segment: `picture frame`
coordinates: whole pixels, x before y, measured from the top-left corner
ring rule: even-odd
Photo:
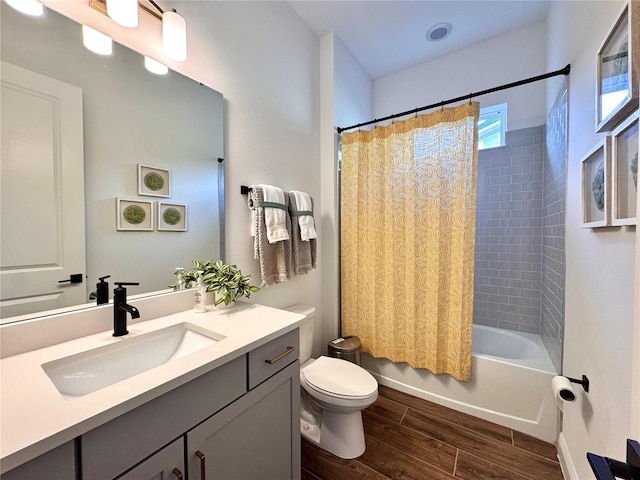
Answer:
[[[158,202],[157,215],[157,227],[158,231],[170,231],[183,232],[187,231],[187,206],[183,204],[170,203],[162,202]]]
[[[171,197],[171,174],[170,170],[143,164],[138,164],[138,194],[143,196],[166,197]]]
[[[608,135],[602,140],[584,156],[581,162],[582,178],[582,228],[595,228],[610,226],[610,203],[611,193],[610,182],[611,148],[611,136]]]
[[[633,5],[634,2],[628,2],[622,10],[598,51],[597,58],[596,115],[596,132],[606,132],[610,131],[631,113],[638,108],[638,76],[632,60],[637,48],[637,36],[632,36],[632,32],[640,26],[638,19],[640,10]]]
[[[637,211],[638,166],[639,146],[639,112],[636,111],[612,132],[612,217],[611,224],[617,226],[636,225]]]
[[[116,200],[116,229],[119,231],[154,231],[153,202],[142,200],[117,197]]]

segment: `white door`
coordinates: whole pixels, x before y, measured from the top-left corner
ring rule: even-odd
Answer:
[[[0,318],[53,309],[87,302],[85,284],[85,239],[82,92],[80,88],[2,61],[1,80],[0,232]],[[83,283],[63,282],[75,274]]]

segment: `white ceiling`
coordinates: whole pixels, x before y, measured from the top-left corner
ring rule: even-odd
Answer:
[[[364,0],[290,0],[290,4],[307,24],[320,36],[333,31],[373,80],[378,78],[472,45],[545,20],[549,6],[550,0],[439,0],[384,0],[380,1]],[[440,42],[427,41],[424,36],[430,26],[441,22],[449,22],[453,27],[451,34]]]

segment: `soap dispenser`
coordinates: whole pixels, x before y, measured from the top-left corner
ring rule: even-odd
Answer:
[[[204,271],[198,271],[197,285],[195,295],[195,307],[194,309],[196,313],[207,313],[206,300],[207,288],[204,284],[202,275]]]
[[[185,288],[185,284],[183,272],[184,269],[181,267],[175,267],[177,277],[177,281],[176,290],[184,290]]]
[[[99,281],[96,285],[96,293],[97,305],[105,304],[109,302],[109,291],[108,293],[109,286],[108,282],[105,282],[105,279],[110,278],[110,275],[108,275],[103,277],[99,277]]]

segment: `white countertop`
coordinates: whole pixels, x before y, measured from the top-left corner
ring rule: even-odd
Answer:
[[[234,308],[227,310],[211,310],[206,313],[196,313],[191,310],[129,325],[129,334],[123,337],[113,337],[111,330],[5,358],[0,361],[0,468],[3,473],[83,434],[171,390],[300,326],[304,319],[302,315],[269,307],[239,302]],[[40,365],[47,362],[116,342],[124,342],[139,335],[182,322],[188,322],[227,337],[215,344],[84,396],[66,399],[58,391]]]

